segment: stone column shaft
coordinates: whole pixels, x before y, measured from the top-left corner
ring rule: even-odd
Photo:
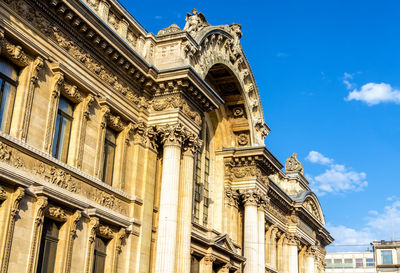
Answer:
[[[277,252],[276,245],[276,234],[277,230],[278,229],[274,228],[271,233],[270,246],[270,266],[275,269],[276,269],[277,265],[276,264],[276,256]]]
[[[315,266],[314,263],[314,257],[313,255],[309,255],[307,258],[307,266],[306,273],[313,273],[315,272],[314,267]]]
[[[258,253],[259,249],[258,244],[258,218],[257,207],[256,203],[247,202],[244,207],[244,212],[245,216],[244,223],[244,255],[246,258],[246,264],[244,269],[244,273],[253,273],[258,272]]]
[[[192,224],[191,220],[192,212],[192,202],[193,180],[194,156],[190,150],[185,152],[183,157],[181,171],[181,176],[179,204],[178,221],[178,234],[177,257],[176,272],[183,273],[190,272],[191,254],[190,255],[191,234],[191,230]]]
[[[166,143],[164,146],[162,176],[161,186],[159,219],[155,271],[157,273],[175,273],[177,226],[179,187],[180,165],[181,145],[170,143]]]
[[[265,219],[264,208],[261,206],[258,210],[258,258],[259,272],[265,272]]]
[[[288,249],[289,247],[289,273],[298,273],[298,266],[299,268],[298,261],[298,251],[297,244],[290,243]]]

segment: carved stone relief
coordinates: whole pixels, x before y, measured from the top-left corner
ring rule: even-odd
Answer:
[[[302,164],[298,161],[297,157],[297,153],[293,153],[286,161],[285,168],[286,172],[295,172],[303,174],[303,168]]]

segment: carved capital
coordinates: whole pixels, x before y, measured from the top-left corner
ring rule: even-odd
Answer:
[[[247,189],[245,190],[241,190],[239,191],[243,202],[245,206],[250,205],[258,205],[260,201],[261,193],[259,190],[255,189]]]
[[[98,232],[99,235],[103,237],[108,239],[112,239],[114,235],[114,231],[108,226],[104,225],[99,225]]]
[[[99,222],[99,218],[95,217],[90,217],[89,223],[88,225],[89,237],[88,239],[90,243],[93,243],[95,239],[96,233],[97,228],[98,228],[100,223]]]
[[[204,259],[205,266],[206,265],[211,265],[216,261],[216,257],[211,254],[206,254],[203,259]]]
[[[175,124],[177,125],[167,125],[158,129],[161,140],[161,142],[165,145],[182,145],[187,136],[187,132],[185,128],[180,124]]]
[[[295,246],[299,246],[300,242],[300,240],[295,234],[291,233],[287,233],[286,236],[286,237],[288,241],[288,245]]]
[[[225,194],[228,201],[228,205],[233,206],[237,208],[239,204],[240,195],[238,191],[239,190],[235,190],[228,186],[226,187],[225,188]]]
[[[33,84],[35,84],[37,82],[38,78],[38,74],[41,68],[43,67],[44,63],[43,59],[39,56],[38,56],[33,63],[32,70],[31,78],[30,79]]]
[[[75,235],[77,227],[77,225],[82,216],[82,212],[78,210],[71,216],[70,233],[70,235],[73,236]]]
[[[83,105],[82,104],[83,111],[83,115],[86,120],[89,120],[90,118],[90,110],[95,100],[93,96],[93,95],[90,94],[82,101]]]
[[[42,224],[44,215],[44,211],[48,203],[47,197],[43,196],[39,196],[36,201],[35,204],[36,215],[35,220],[35,224],[38,225]]]
[[[184,153],[188,153],[191,155],[193,155],[200,151],[203,143],[202,140],[200,140],[198,136],[192,133],[189,133],[185,142],[184,141],[183,149]]]
[[[83,99],[80,91],[76,85],[68,84],[69,83],[64,83],[64,88],[63,90],[65,95],[71,99],[72,101],[77,102],[81,102]]]
[[[63,86],[64,78],[64,74],[61,72],[55,72],[53,78],[52,91],[52,95],[54,98],[58,98],[60,94],[62,86]]]
[[[25,191],[24,188],[20,187],[18,187],[14,193],[12,199],[13,197],[11,208],[11,218],[15,218],[19,211],[19,209],[18,207],[20,202],[25,195]]]
[[[3,201],[7,199],[7,194],[3,187],[1,185],[0,188],[0,201]]]
[[[61,207],[50,205],[47,210],[47,215],[52,218],[61,221],[67,221],[68,217],[66,213]]]

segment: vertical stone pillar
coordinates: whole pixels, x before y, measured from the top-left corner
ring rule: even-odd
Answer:
[[[183,128],[179,125],[174,126],[168,126],[160,129],[162,140],[164,144],[163,153],[162,180],[161,181],[160,206],[157,243],[155,271],[157,273],[175,273],[175,268],[177,239],[178,209],[179,187],[180,169],[181,147],[184,137]]]
[[[315,273],[315,258],[314,260],[315,251],[312,246],[310,247],[309,247],[306,253],[307,260],[306,265],[307,263],[306,272],[307,273]]]
[[[259,249],[258,242],[258,219],[257,204],[259,200],[258,193],[254,190],[246,190],[242,192],[242,196],[244,204],[244,255],[246,259],[246,264],[244,268],[244,273],[253,273],[258,272],[258,260],[259,258],[258,253]]]
[[[199,143],[197,139],[193,135],[185,144],[181,169],[181,177],[179,189],[179,200],[178,223],[178,234],[176,268],[176,272],[186,273],[190,271],[191,256],[190,252],[192,220],[192,200],[194,168],[194,154],[198,151]]]
[[[289,271],[289,262],[288,264],[289,258],[288,259],[289,254],[289,250],[288,239],[286,238],[286,234],[283,236],[285,236],[283,242],[282,259],[282,267],[281,271],[284,273],[288,273]]]
[[[288,237],[289,242],[288,246],[289,250],[289,273],[298,273],[298,250],[297,241],[294,235],[290,235],[289,239]]]
[[[283,270],[283,260],[284,262],[283,253],[283,243],[285,239],[285,235],[282,233],[280,233],[278,242],[277,243],[277,271],[282,272]]]
[[[272,225],[267,224],[266,226],[265,241],[265,256],[266,264],[270,266],[271,265],[270,258],[270,253],[271,239],[270,241],[271,236],[271,232],[274,226]]]
[[[212,273],[213,271],[213,263],[215,262],[216,258],[211,254],[206,254],[201,261],[201,264],[200,273]],[[190,272],[189,270],[188,272]]]
[[[275,227],[274,227],[271,232],[270,243],[270,252],[269,250],[270,256],[270,266],[275,269],[276,269],[276,259],[277,261],[276,254],[277,250],[276,243],[276,235],[278,231],[279,230]]]
[[[265,272],[265,267],[266,263],[265,258],[265,214],[264,209],[265,211],[265,206],[266,198],[260,198],[260,200],[258,210],[258,262],[259,272]]]

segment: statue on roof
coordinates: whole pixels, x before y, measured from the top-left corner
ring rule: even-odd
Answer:
[[[299,173],[303,174],[303,167],[302,165],[297,158],[297,153],[293,153],[286,161],[285,168],[286,172],[293,173]]]
[[[192,14],[188,13],[186,17],[186,23],[184,29],[185,30],[193,37],[194,37],[196,33],[205,27],[209,26],[210,25],[205,18],[205,16],[200,12],[198,12],[195,8],[192,10]]]

